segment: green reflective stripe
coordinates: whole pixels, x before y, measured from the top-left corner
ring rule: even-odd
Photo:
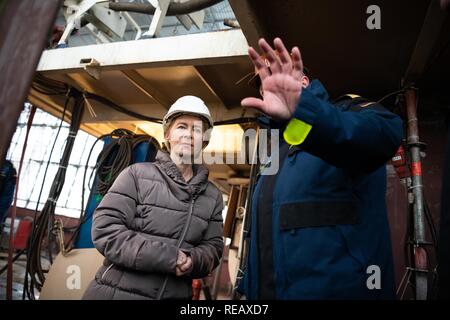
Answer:
[[[285,140],[288,144],[293,145],[298,145],[304,142],[304,141],[308,135],[312,127],[311,125],[307,123],[296,118],[292,118],[294,119],[291,119],[286,128],[283,134]]]

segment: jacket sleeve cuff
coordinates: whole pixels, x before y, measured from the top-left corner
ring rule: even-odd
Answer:
[[[312,94],[308,88],[304,88],[301,93],[300,102],[294,112],[293,117],[306,123],[310,124],[311,126],[315,123],[317,115],[317,98]]]

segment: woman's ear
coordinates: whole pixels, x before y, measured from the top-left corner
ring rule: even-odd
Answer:
[[[308,87],[310,83],[310,80],[306,75],[302,77],[302,87],[304,88]]]
[[[169,131],[171,130],[166,130],[166,132],[164,132],[164,138],[167,142],[169,139]]]
[[[166,130],[166,132],[164,132],[164,145],[166,150],[168,151],[170,150],[169,135],[170,130]]]

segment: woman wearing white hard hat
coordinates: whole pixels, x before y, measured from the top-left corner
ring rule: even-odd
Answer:
[[[192,299],[192,279],[207,277],[219,263],[223,250],[222,194],[208,179],[208,169],[204,166],[191,161],[201,156],[201,151],[206,146],[213,123],[209,110],[200,98],[192,96],[184,96],[177,100],[171,107],[163,120],[164,135],[166,142],[167,151],[158,151],[155,162],[135,164],[125,169],[116,180],[95,211],[94,216],[92,233],[94,245],[106,258],[104,264],[99,270],[84,295],[84,299]]]
[[[186,166],[178,166],[185,178],[189,179],[192,173],[192,161],[198,159],[202,150],[206,146],[209,141],[211,130],[213,126],[213,122],[209,110],[203,101],[197,97],[188,95],[180,98],[173,104],[165,116],[163,120],[164,137],[166,142],[165,146],[170,153],[171,159],[177,164],[188,162]],[[185,135],[187,127],[192,129],[192,137]],[[178,124],[174,126],[174,121]],[[185,126],[180,126],[181,122]]]

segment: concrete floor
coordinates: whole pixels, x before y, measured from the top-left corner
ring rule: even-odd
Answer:
[[[23,281],[25,274],[26,260],[26,256],[22,255],[18,260],[16,260],[13,266],[13,300],[22,300],[23,286]],[[7,273],[6,271],[0,275],[0,300],[6,300]],[[0,269],[7,265],[7,259],[8,255],[6,251],[0,252]]]

